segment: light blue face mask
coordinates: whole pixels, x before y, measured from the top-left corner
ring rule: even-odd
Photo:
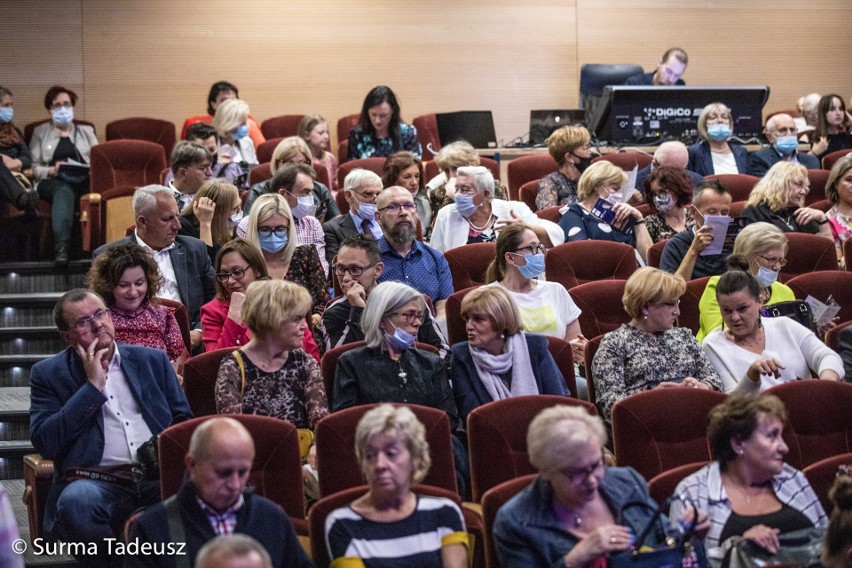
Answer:
[[[55,125],[60,126],[64,126],[69,124],[73,121],[74,117],[74,109],[71,107],[61,107],[56,109],[51,110],[52,119]]]
[[[233,136],[234,141],[236,142],[248,135],[249,130],[248,126],[244,124],[239,127],[236,131]]]
[[[293,216],[299,219],[314,215],[316,208],[313,195],[309,195],[298,197],[298,205],[292,209]]]
[[[798,141],[797,137],[793,136],[782,136],[777,138],[774,144],[775,147],[781,154],[788,155],[797,149],[798,145]]]
[[[756,273],[756,278],[761,286],[765,288],[769,287],[777,281],[778,276],[778,272],[762,266],[760,266],[757,275]]]
[[[279,236],[272,232],[268,236],[260,235],[260,246],[265,252],[272,253],[277,253],[286,247],[289,241],[288,234],[285,233],[283,236]]]
[[[521,275],[530,280],[535,279],[543,273],[545,269],[545,255],[540,253],[528,255],[525,256],[513,253],[524,258],[526,262],[524,265],[516,265]]]
[[[709,138],[715,141],[724,141],[729,139],[732,133],[730,126],[726,124],[712,124],[707,127],[707,131]]]
[[[416,336],[398,327],[394,326],[395,328],[394,334],[388,334],[387,332],[383,332],[384,340],[396,351],[403,351],[411,348],[415,342]],[[391,325],[394,325],[391,321]]]
[[[13,107],[2,107],[0,110],[0,122],[7,123],[11,122],[13,117],[14,111]]]
[[[374,221],[377,208],[376,204],[372,203],[359,203],[358,208],[357,215],[362,219],[370,221]]]
[[[475,205],[474,200],[475,195],[459,194],[457,193],[455,197],[455,202],[457,210],[465,219],[475,213],[479,206]]]

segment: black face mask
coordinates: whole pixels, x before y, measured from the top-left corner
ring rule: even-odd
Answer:
[[[581,161],[577,164],[574,164],[581,173],[585,171],[592,163],[592,158],[587,158],[581,157],[573,153],[570,154]]]

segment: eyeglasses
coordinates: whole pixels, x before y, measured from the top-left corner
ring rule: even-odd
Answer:
[[[75,327],[80,331],[91,330],[95,321],[96,320],[101,321],[105,317],[109,316],[109,309],[103,308],[96,311],[93,315],[86,317],[82,318],[75,323]]]
[[[336,264],[332,267],[335,273],[335,274],[341,277],[343,277],[347,271],[352,277],[356,278],[360,277],[363,271],[374,266],[373,264],[365,266],[351,265],[349,266]]]
[[[539,243],[535,243],[537,244],[532,244],[525,247],[522,247],[515,250],[514,253],[528,252],[530,254],[542,254],[546,252],[546,247]]]
[[[409,311],[407,312],[395,312],[391,315],[399,316],[403,318],[407,323],[412,324],[416,322],[420,322],[422,323],[425,319],[425,313],[418,311]]]
[[[786,258],[782,257],[768,257],[761,255],[758,256],[768,264],[771,265],[777,265],[781,267],[786,266],[787,262]]]
[[[241,280],[245,275],[248,266],[244,267],[237,267],[229,272],[216,273],[215,276],[218,281],[222,283],[226,283],[228,281],[229,277],[235,280]]]
[[[401,204],[393,203],[381,208],[379,208],[378,211],[384,211],[386,210],[392,213],[397,214],[404,210],[406,212],[414,212],[416,208],[414,203],[403,203]]]
[[[286,226],[278,226],[274,228],[264,226],[257,229],[259,235],[263,237],[269,237],[274,233],[278,237],[282,237],[288,234],[290,228]]]
[[[62,108],[73,108],[74,106],[72,102],[68,101],[67,102],[59,103],[52,104],[50,107],[51,110],[56,110]]]
[[[374,192],[364,193],[357,191],[353,189],[349,189],[352,193],[360,197],[364,202],[369,203],[374,203],[380,192]]]
[[[603,459],[590,466],[585,468],[566,468],[561,470],[561,474],[571,481],[573,483],[581,483],[590,475],[594,475],[600,472],[604,467]]]

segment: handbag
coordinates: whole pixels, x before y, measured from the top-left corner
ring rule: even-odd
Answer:
[[[644,544],[656,524],[664,517],[673,499],[678,499],[691,502],[689,498],[683,495],[675,495],[665,500],[659,507],[655,508],[643,501],[632,501],[625,504],[619,512],[619,524],[624,524],[622,517],[627,508],[637,506],[655,510],[651,518],[628,550],[608,555],[607,568],[708,568],[708,563],[703,543],[695,534],[694,528],[698,517],[698,511],[693,504],[694,514],[692,524],[681,535],[667,535],[665,542],[652,549]]]
[[[773,555],[761,547],[746,539],[742,539],[735,545],[728,550],[722,563],[722,568],[736,568],[797,567],[818,565],[823,548],[823,542],[825,534],[825,528],[811,527],[779,535],[779,551]]]
[[[762,307],[760,313],[762,317],[772,318],[781,317],[788,317],[806,327],[815,333],[817,332],[816,326],[810,306],[804,300],[795,300],[782,302]]]
[[[158,442],[159,434],[154,434],[150,439],[140,445],[137,450],[137,460],[142,471],[142,479],[146,481],[155,481],[160,479],[160,469],[158,449]],[[170,425],[174,425],[189,419],[186,415],[178,414]]]

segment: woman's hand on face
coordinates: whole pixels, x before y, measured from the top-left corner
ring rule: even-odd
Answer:
[[[746,373],[747,378],[753,382],[759,382],[762,375],[772,375],[777,378],[781,376],[781,371],[785,368],[777,359],[771,358],[761,358],[754,361],[749,367]]]
[[[193,213],[199,221],[199,223],[206,225],[211,224],[215,211],[216,203],[206,197],[202,197],[193,203]]]
[[[816,221],[822,223],[826,222],[826,214],[820,210],[808,207],[802,207],[796,210],[795,215],[796,220],[799,225],[804,225],[812,221]]]
[[[242,306],[245,300],[245,294],[242,292],[233,292],[231,295],[228,313],[228,317],[237,323],[241,325],[242,321],[241,312]]]
[[[756,544],[773,554],[777,552],[780,546],[779,537],[780,529],[770,528],[764,525],[756,525],[745,532],[742,537]]]

